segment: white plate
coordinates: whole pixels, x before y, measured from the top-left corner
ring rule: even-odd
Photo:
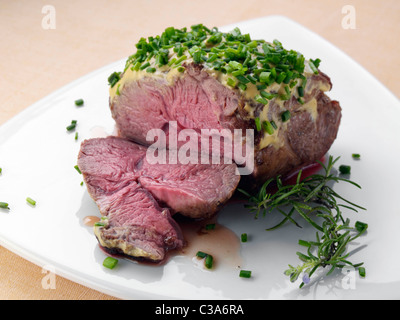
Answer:
[[[398,227],[400,223],[400,211],[398,200],[400,188],[397,164],[400,157],[400,135],[399,131],[400,107],[399,101],[366,71],[338,49],[305,28],[284,17],[272,16],[220,28],[227,31],[237,26],[245,33],[249,32],[253,38],[279,39],[286,48],[299,50],[308,58],[322,59],[321,69],[331,77],[334,89],[329,93],[331,98],[339,100],[343,109],[343,116],[338,137],[330,151],[333,156],[341,156],[341,162],[352,165],[351,179],[362,185],[362,191],[340,183],[336,188],[355,202],[366,207],[368,211],[349,215],[352,221],[360,220],[369,223],[368,234],[359,239],[358,244],[362,249],[355,252],[351,261],[364,261],[368,276],[363,280],[353,272],[345,274],[339,272],[329,277],[322,276],[303,289],[298,289],[298,283],[292,284],[283,273],[288,264],[297,265],[299,261],[295,252],[301,250],[297,243],[298,238],[311,239],[314,233],[310,228],[299,229],[291,225],[272,232],[263,231],[273,223],[267,219],[255,219],[239,204],[227,206],[219,215],[219,222],[234,232],[239,237],[244,231],[250,235],[250,241],[242,245],[239,251],[242,260],[241,268],[252,270],[254,276],[250,279],[238,278],[238,267],[226,264],[211,272],[200,270],[189,257],[177,256],[163,266],[152,267],[122,260],[114,271],[106,269],[101,265],[105,256],[99,248],[91,229],[83,225],[82,220],[87,215],[98,215],[97,207],[80,184],[82,178],[74,169],[81,140],[100,132],[97,128],[113,133],[114,124],[109,111],[107,77],[111,72],[122,69],[125,61],[119,61],[94,72],[66,86],[23,111],[0,128],[0,167],[4,168],[0,180],[0,200],[9,202],[11,211],[0,210],[0,244],[40,266],[48,265],[60,275],[87,286],[124,299],[164,298],[177,299],[316,299],[383,298],[400,298],[399,247]],[[74,134],[68,134],[65,129],[72,119],[78,120],[79,141],[74,141]],[[24,202],[27,195],[38,201],[34,208]],[[83,107],[76,107],[73,101],[79,98],[86,100]],[[352,161],[351,154],[357,152],[363,157],[360,161]],[[221,261],[225,257],[215,257]]]

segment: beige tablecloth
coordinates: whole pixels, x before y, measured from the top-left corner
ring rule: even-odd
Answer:
[[[400,98],[400,0],[251,0],[231,0],[227,1],[209,0],[196,1],[186,0],[132,0],[109,1],[105,0],[45,0],[15,0],[11,1],[0,1],[0,95],[2,99],[0,106],[0,125],[33,103],[66,84],[98,68],[127,56],[133,52],[134,44],[140,37],[159,34],[168,26],[182,27],[200,23],[210,26],[220,26],[244,20],[271,15],[285,15],[317,33],[348,54],[368,70],[396,95]],[[55,285],[46,277],[50,273],[43,273],[42,269],[0,246],[0,299],[115,299],[110,296],[88,288],[57,275],[53,281]],[[56,19],[51,20],[52,11],[45,5],[52,5]]]

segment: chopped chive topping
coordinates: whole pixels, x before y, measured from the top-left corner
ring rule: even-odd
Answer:
[[[271,123],[272,122],[266,121],[265,120],[262,124],[264,131],[268,133],[270,135],[272,135],[274,132],[274,128]]]
[[[106,257],[103,262],[103,266],[109,269],[111,269],[115,268],[118,263],[118,260],[114,258],[110,257]]]
[[[208,28],[201,23],[190,27],[178,29],[173,27],[166,28],[162,34],[140,39],[135,45],[137,51],[126,60],[125,70],[129,68],[133,70],[143,70],[147,68],[157,68],[167,65],[171,67],[179,66],[182,61],[190,57],[195,64],[203,64],[209,69],[222,72],[228,76],[227,85],[243,90],[247,90],[246,84],[250,82],[263,90],[274,83],[287,84],[292,88],[301,80],[305,80],[304,71],[307,62],[313,72],[317,74],[320,63],[320,59],[306,61],[302,54],[294,50],[286,50],[280,41],[275,40],[271,43],[261,40],[251,39],[250,34],[242,34],[238,27],[229,32],[221,32],[216,27]],[[121,72],[115,72],[107,79],[112,88],[120,79]]]
[[[356,160],[360,159],[361,155],[356,153],[353,153],[352,156],[353,159],[358,159]],[[1,169],[0,171],[1,173]]]
[[[76,132],[75,135],[75,140],[78,140],[78,132]]]
[[[81,174],[81,171],[79,167],[77,166],[79,165],[75,165],[74,168],[79,172],[77,173]]]
[[[347,165],[340,165],[339,168],[340,173],[343,174],[350,174],[351,170],[351,167]]]
[[[84,105],[84,100],[82,99],[77,99],[79,100],[75,100],[75,104],[76,106],[80,106]]]
[[[309,61],[309,65],[314,74],[318,74],[318,70],[317,68],[312,61]]]
[[[235,87],[237,83],[233,78],[228,78],[227,80],[227,84],[232,87]]]
[[[111,74],[108,78],[108,82],[111,87],[112,88],[120,79],[121,72],[115,72]]]
[[[156,68],[152,67],[148,67],[147,69],[146,67],[146,72],[151,73],[155,73],[156,72]]]
[[[300,87],[299,85],[298,90],[299,97],[303,97],[304,95],[304,89],[301,85]]]
[[[360,267],[358,268],[359,274],[360,276],[364,278],[365,278],[366,274],[366,271],[364,267]]]
[[[105,223],[101,222],[96,222],[95,221],[94,226],[100,227],[104,227],[105,225]]]
[[[2,168],[0,168],[0,175],[2,172]]]
[[[212,269],[213,265],[213,256],[208,254],[205,259],[205,265],[207,269]]]
[[[254,100],[260,103],[264,104],[268,104],[268,100],[264,98],[260,95],[256,95],[254,98]]]
[[[246,278],[251,278],[251,273],[253,273],[249,270],[240,270],[239,275],[239,277]]]
[[[255,123],[257,131],[261,131],[261,121],[259,117],[256,117],[255,119]]]
[[[4,209],[8,209],[9,210],[10,209],[8,203],[4,202],[0,202],[0,208]]]
[[[36,204],[36,201],[29,197],[28,198],[27,196],[26,201],[33,206],[37,205]]]
[[[285,122],[289,120],[291,115],[289,111],[288,110],[284,112],[283,112],[281,116],[282,121]]]
[[[248,233],[242,233],[241,236],[241,242],[247,242],[248,239],[247,234]]]

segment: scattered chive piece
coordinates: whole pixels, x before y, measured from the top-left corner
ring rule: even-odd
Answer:
[[[8,203],[4,202],[0,202],[0,208],[4,209],[8,209],[9,210],[10,209]]]
[[[240,270],[239,277],[245,278],[249,278],[251,277],[251,273],[253,273],[249,270]]]
[[[205,264],[206,268],[211,269],[213,266],[213,256],[208,254],[205,259]]]
[[[283,112],[281,116],[282,121],[285,122],[289,120],[291,115],[290,116],[290,112],[288,110],[284,112]]]
[[[361,233],[362,232],[363,232],[368,228],[368,224],[358,221],[356,221],[355,226],[356,230]]]
[[[270,122],[272,126],[275,130],[278,128],[275,122],[274,121],[270,121]]]
[[[256,117],[255,119],[255,123],[257,131],[261,131],[261,122],[259,117]]]
[[[75,135],[75,140],[78,140],[78,132],[76,132]]]
[[[155,73],[156,72],[156,68],[152,67],[148,67],[147,69],[146,67],[146,72],[151,73]]]
[[[207,254],[201,251],[198,251],[196,254],[197,257],[201,258],[205,258],[207,255]]]
[[[29,197],[28,198],[27,196],[26,201],[33,206],[37,205],[36,204],[36,201]]]
[[[77,120],[72,120],[70,125],[66,127],[67,132],[68,131],[71,131],[75,129],[77,124]]]
[[[82,99],[77,99],[79,100],[75,100],[75,105],[78,106],[83,106],[84,104],[84,100]]]
[[[206,230],[214,230],[216,225],[215,224],[215,223],[211,224],[207,224],[205,227]]]
[[[356,160],[360,159],[361,155],[356,153],[353,153],[352,156],[353,159],[358,159]]]
[[[103,262],[103,266],[109,269],[113,269],[117,265],[118,261],[117,259],[110,257],[106,257]]]
[[[241,242],[247,242],[248,239],[247,234],[248,233],[244,233],[242,234],[241,235]]]
[[[0,175],[2,172],[2,168],[0,168]]]
[[[340,173],[343,174],[350,174],[351,170],[351,167],[347,165],[340,165],[339,168]]]
[[[364,278],[365,278],[366,274],[366,271],[364,267],[360,267],[358,268],[359,272],[359,275]]]
[[[81,170],[79,169],[78,165],[75,165],[74,168],[79,172],[77,173],[81,174]]]
[[[84,184],[83,180],[80,184],[82,187]]]

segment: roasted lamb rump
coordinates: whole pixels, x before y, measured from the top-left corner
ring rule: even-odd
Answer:
[[[161,129],[168,135],[170,121],[176,122],[178,132],[185,129],[192,129],[199,134],[200,142],[202,129],[230,130],[232,134],[235,129],[254,129],[254,156],[249,160],[253,162],[252,174],[241,179],[256,185],[272,177],[289,174],[302,167],[321,159],[335,140],[341,117],[341,109],[338,101],[333,101],[325,94],[332,86],[329,77],[317,69],[320,60],[306,60],[299,52],[284,49],[279,41],[268,43],[262,40],[253,40],[247,35],[242,35],[238,29],[228,33],[221,33],[215,28],[211,30],[198,24],[190,30],[169,28],[160,37],[141,39],[137,45],[137,52],[129,58],[124,71],[113,73],[110,77],[110,108],[120,136],[145,145],[152,145],[146,134],[152,129]]]

